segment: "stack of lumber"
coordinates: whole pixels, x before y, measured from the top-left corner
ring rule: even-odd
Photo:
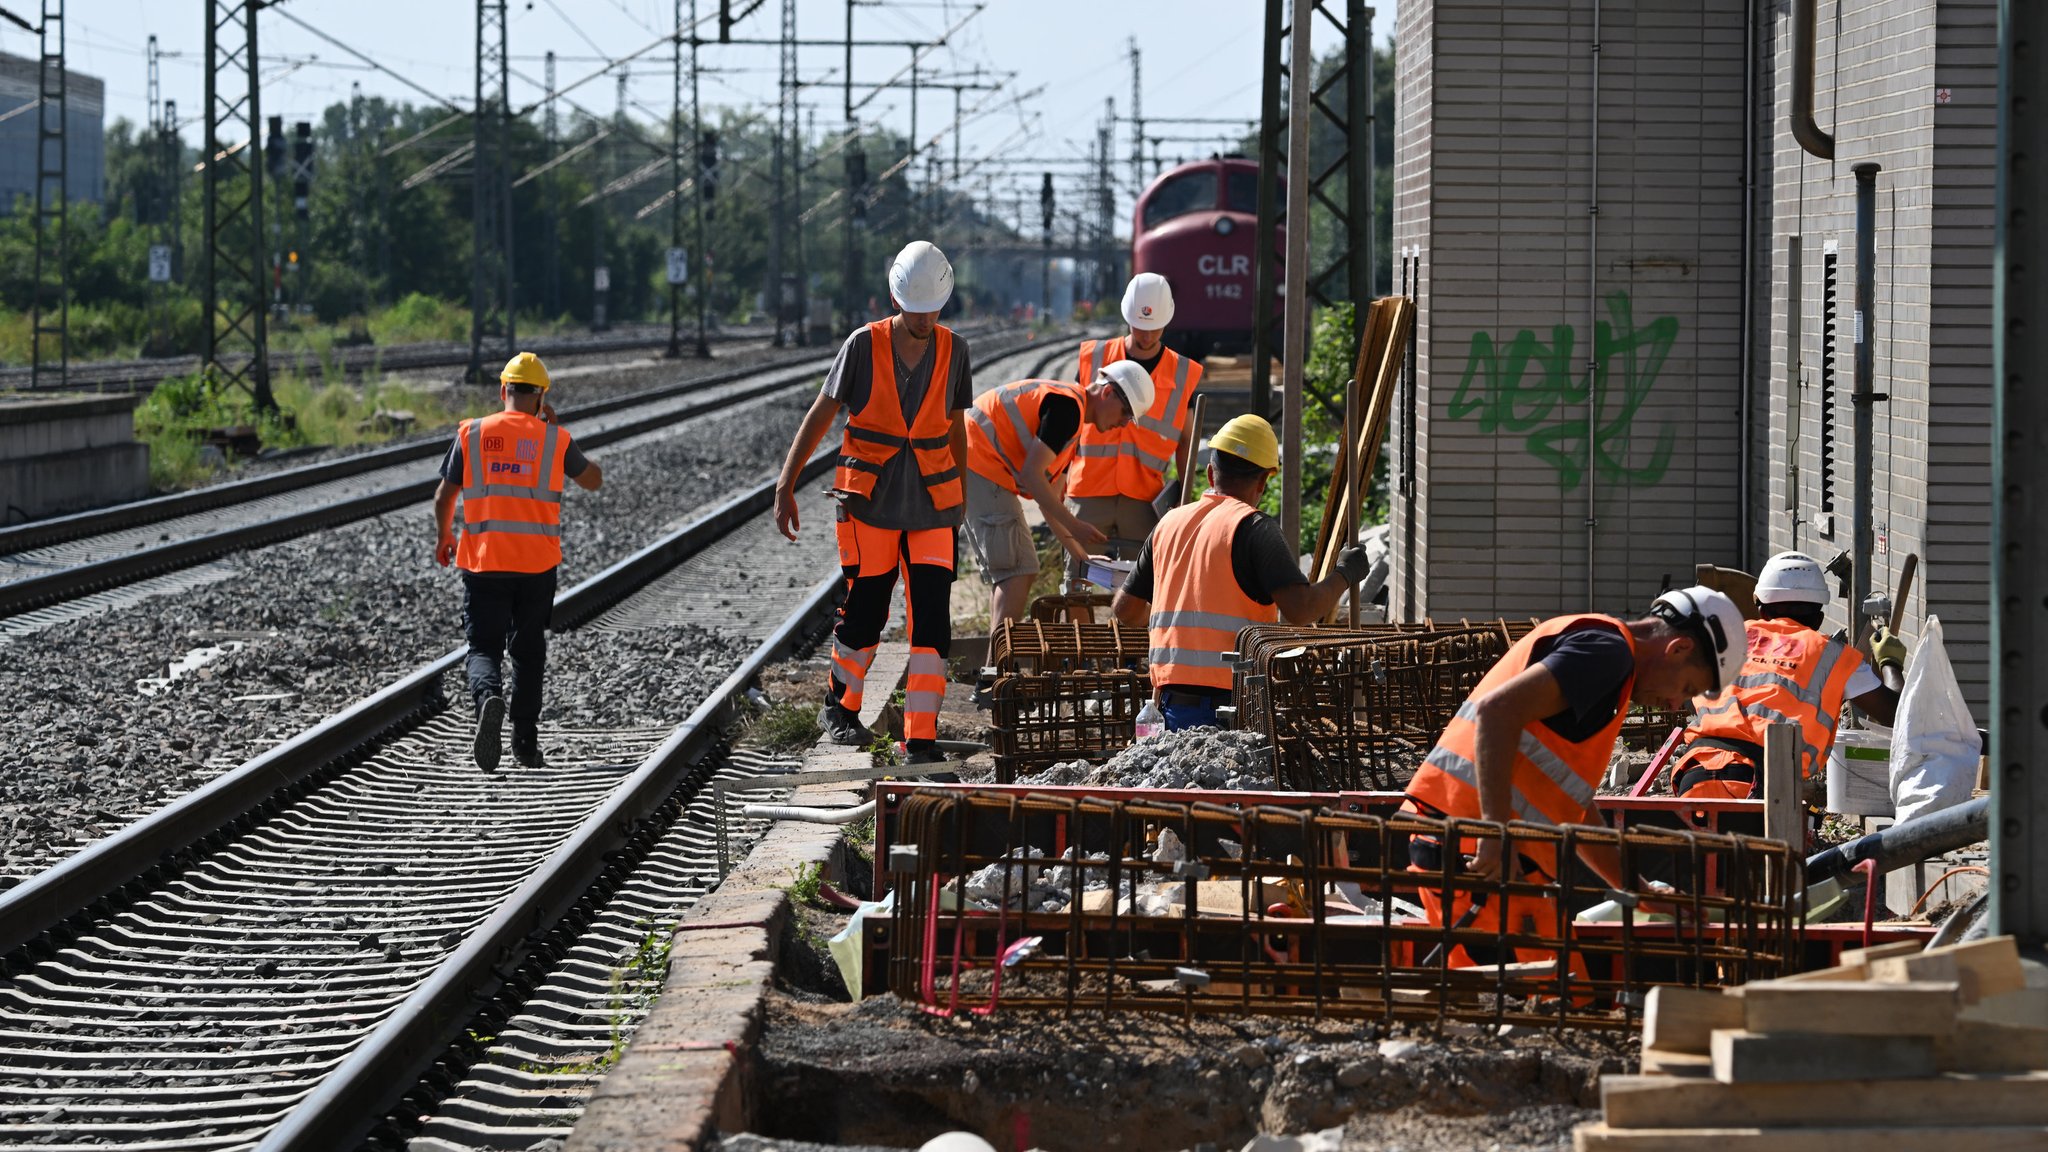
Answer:
[[[2029,988],[2012,937],[1999,937],[1926,951],[1916,942],[1845,951],[1838,967],[1716,991],[1663,987],[1652,990],[1646,1007],[1641,1076],[1609,1076],[1602,1081],[1603,1120],[1576,1130],[1577,1152],[1712,1149],[1729,1152],[1784,1152],[2048,1149],[2048,988]]]

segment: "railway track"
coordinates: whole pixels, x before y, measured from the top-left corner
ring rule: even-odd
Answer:
[[[269,359],[273,374],[289,371],[323,371],[331,358],[345,373],[354,374],[368,370],[399,371],[468,366],[469,348],[451,341],[383,346],[336,347],[328,356],[312,352],[273,352]],[[62,385],[46,382],[38,390],[33,383],[33,370],[25,367],[0,368],[0,388],[26,391],[91,390],[148,391],[167,378],[194,373],[202,366],[199,356],[87,362],[70,365],[68,381]],[[521,344],[545,357],[570,357],[667,348],[667,325],[641,327],[611,335],[564,336]],[[712,344],[766,339],[766,330],[756,333],[736,331],[710,337]]]
[[[0,1148],[352,1148],[521,1148],[568,1131],[587,1093],[646,1006],[640,994],[668,925],[717,878],[710,780],[788,767],[753,756],[720,754],[726,726],[757,669],[821,622],[837,582],[805,579],[832,569],[824,505],[812,505],[801,558],[772,531],[762,484],[566,593],[556,602],[556,630],[624,636],[714,619],[746,654],[680,726],[543,727],[550,766],[483,777],[468,764],[468,720],[444,705],[442,679],[459,673],[455,651],[140,822],[0,895]],[[1009,351],[1033,375],[1066,351]],[[813,460],[805,488],[827,469],[829,450]],[[734,571],[753,574],[736,605]]]
[[[425,501],[438,483],[430,466],[446,448],[442,439],[404,444],[249,480],[0,530],[0,638],[220,578],[225,571],[200,567],[223,556]],[[726,372],[563,411],[583,447],[595,448],[813,383],[831,360],[809,359]],[[1031,347],[1011,340],[987,355],[991,364]]]
[[[762,581],[752,594],[782,609],[772,622],[757,614],[737,623],[731,637],[748,652],[679,727],[542,728],[550,765],[483,776],[469,762],[467,709],[446,709],[441,681],[459,670],[455,651],[230,775],[0,896],[0,1148],[353,1147],[502,995],[518,1001],[568,940],[548,940],[557,927],[631,932],[646,914],[666,915],[716,880],[715,849],[702,784],[718,772],[758,772],[764,765],[718,757],[725,733],[758,669],[822,623],[836,582]],[[769,486],[760,484],[557,599],[555,627],[628,629],[715,618],[718,609],[692,593],[705,569],[759,568]],[[527,1041],[538,1077],[577,1063],[583,1025],[559,1021],[546,1046]],[[812,532],[796,571],[830,571],[829,534]],[[582,959],[564,985],[589,998],[596,960]],[[806,475],[821,475],[831,458],[821,453]],[[553,1028],[533,1017],[525,1036]]]

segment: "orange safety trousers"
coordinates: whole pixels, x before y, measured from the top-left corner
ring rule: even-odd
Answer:
[[[905,585],[905,623],[910,649],[905,687],[904,730],[905,740],[932,740],[937,738],[937,715],[944,696],[950,640],[950,600],[954,571],[955,529],[948,527],[907,531],[881,528],[865,523],[841,508],[835,527],[846,591],[834,629],[831,698],[855,713],[862,708],[867,677],[887,618],[899,574]]]

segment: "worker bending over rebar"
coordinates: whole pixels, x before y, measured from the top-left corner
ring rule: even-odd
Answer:
[[[1511,647],[1472,690],[1410,783],[1402,811],[1433,817],[1552,825],[1605,823],[1593,802],[1631,703],[1672,711],[1694,697],[1718,698],[1735,681],[1744,660],[1743,617],[1728,596],[1701,585],[1660,595],[1646,618],[1630,621],[1594,613],[1547,619]],[[1553,845],[1522,842],[1504,859],[1502,838],[1468,837],[1451,853],[1431,837],[1410,839],[1411,871],[1553,884],[1564,875]],[[1430,924],[1530,936],[1557,924],[1557,903],[1547,896],[1515,895],[1491,900],[1455,888],[1446,909],[1441,888],[1424,881],[1417,888]],[[1614,845],[1579,842],[1580,858],[1617,891],[1664,885],[1624,877]],[[1451,950],[1452,967],[1509,962],[1482,945],[1466,944]],[[1527,961],[1557,960],[1553,952],[1530,951],[1516,958]]]

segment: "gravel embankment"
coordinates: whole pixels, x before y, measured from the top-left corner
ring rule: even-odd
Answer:
[[[425,505],[230,558],[238,574],[228,581],[21,637],[4,648],[13,706],[0,715],[0,888],[76,849],[78,837],[95,838],[226,770],[462,643],[459,576],[432,563],[431,509]],[[600,493],[573,490],[566,503],[564,589],[701,513],[713,501],[763,477],[778,463],[808,397],[798,395],[693,424],[679,434],[593,452],[607,473]],[[681,718],[710,685],[685,693],[683,656],[697,660],[697,639],[680,634],[663,640],[665,669],[648,679],[597,674],[622,666],[625,649],[655,641],[592,637],[587,643],[581,638],[557,638],[563,656],[548,678],[553,719],[568,719],[580,696],[592,723]],[[137,687],[192,651],[226,641],[244,644],[150,696]]]
[[[1019,776],[1016,782],[1021,785],[1201,789],[1272,790],[1274,781],[1271,752],[1262,733],[1211,728],[1195,728],[1143,739],[1101,764],[1080,760],[1056,763],[1035,774]]]

